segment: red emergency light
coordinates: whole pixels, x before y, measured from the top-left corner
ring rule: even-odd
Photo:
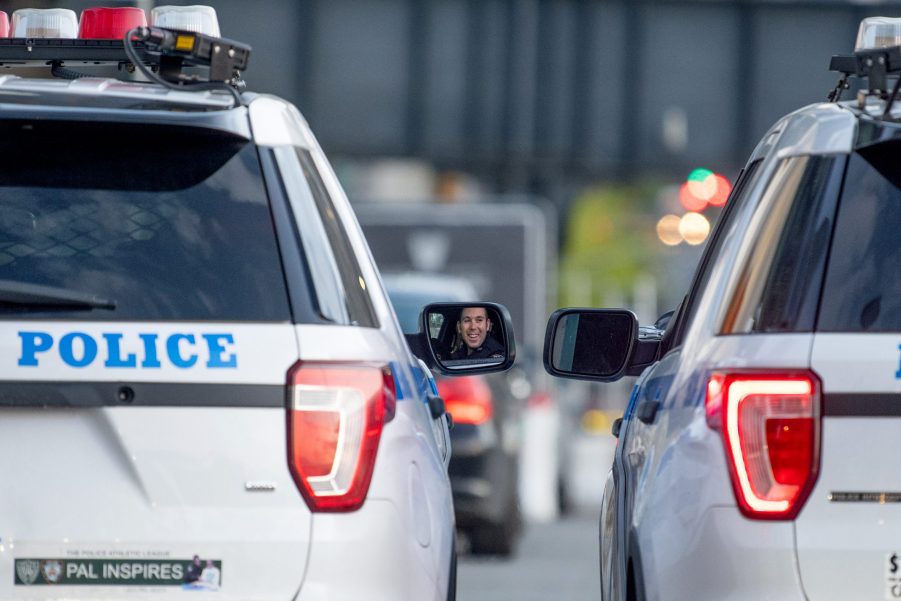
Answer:
[[[121,7],[117,8],[101,7],[96,7],[83,10],[80,21],[79,38],[86,39],[122,39],[129,30],[147,25],[146,15],[143,9],[135,7]]]

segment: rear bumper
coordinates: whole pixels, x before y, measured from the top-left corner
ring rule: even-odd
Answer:
[[[640,535],[640,569],[646,592],[657,591],[656,597],[662,601],[757,601],[764,599],[775,601],[806,601],[798,573],[794,545],[794,524],[790,522],[747,520],[736,507],[713,507],[706,510],[693,536],[688,536],[678,528],[662,529]],[[669,516],[669,522],[679,522],[677,516]]]
[[[413,532],[409,532],[395,504],[390,501],[369,498],[357,512],[332,514],[313,514],[313,536],[305,579],[296,597],[296,601],[358,601],[362,599],[374,601],[445,601],[451,560],[451,544],[439,543],[445,537],[433,537],[430,547],[421,547]]]

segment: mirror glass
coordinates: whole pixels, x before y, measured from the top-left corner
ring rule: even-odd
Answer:
[[[445,369],[462,370],[502,364],[506,357],[507,349],[502,318],[495,309],[474,304],[473,306],[434,306],[427,316],[430,342],[437,359]]]
[[[551,355],[552,365],[556,370],[569,373],[602,377],[614,376],[625,368],[632,342],[634,320],[630,313],[624,312],[574,312],[563,316],[557,321]]]

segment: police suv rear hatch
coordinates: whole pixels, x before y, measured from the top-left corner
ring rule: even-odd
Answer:
[[[0,599],[214,598],[219,599],[292,599],[301,585],[309,550],[311,516],[287,469],[285,376],[299,356],[258,150],[249,140],[245,109],[190,114],[156,111],[100,111],[87,108],[53,109],[6,105],[0,120],[0,408],[0,479],[6,488],[0,499]],[[146,104],[162,108],[158,91],[146,98]]]
[[[822,381],[823,399],[820,473],[817,483],[796,521],[796,541],[801,581],[809,599],[901,599],[901,481],[898,476],[898,458],[901,454],[901,236],[901,193],[898,167],[901,156],[901,139],[862,146],[849,156],[812,349],[811,365]]]

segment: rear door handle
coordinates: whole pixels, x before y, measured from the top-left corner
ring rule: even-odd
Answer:
[[[438,395],[430,394],[428,396],[428,403],[431,415],[433,419],[437,419],[446,414],[446,407],[442,397]]]
[[[650,424],[654,422],[656,415],[660,406],[660,401],[644,401],[637,406],[636,413],[638,419],[647,424]]]
[[[620,418],[615,419],[612,425],[611,433],[615,438],[619,438],[622,426],[623,421],[623,417],[618,417]]]

